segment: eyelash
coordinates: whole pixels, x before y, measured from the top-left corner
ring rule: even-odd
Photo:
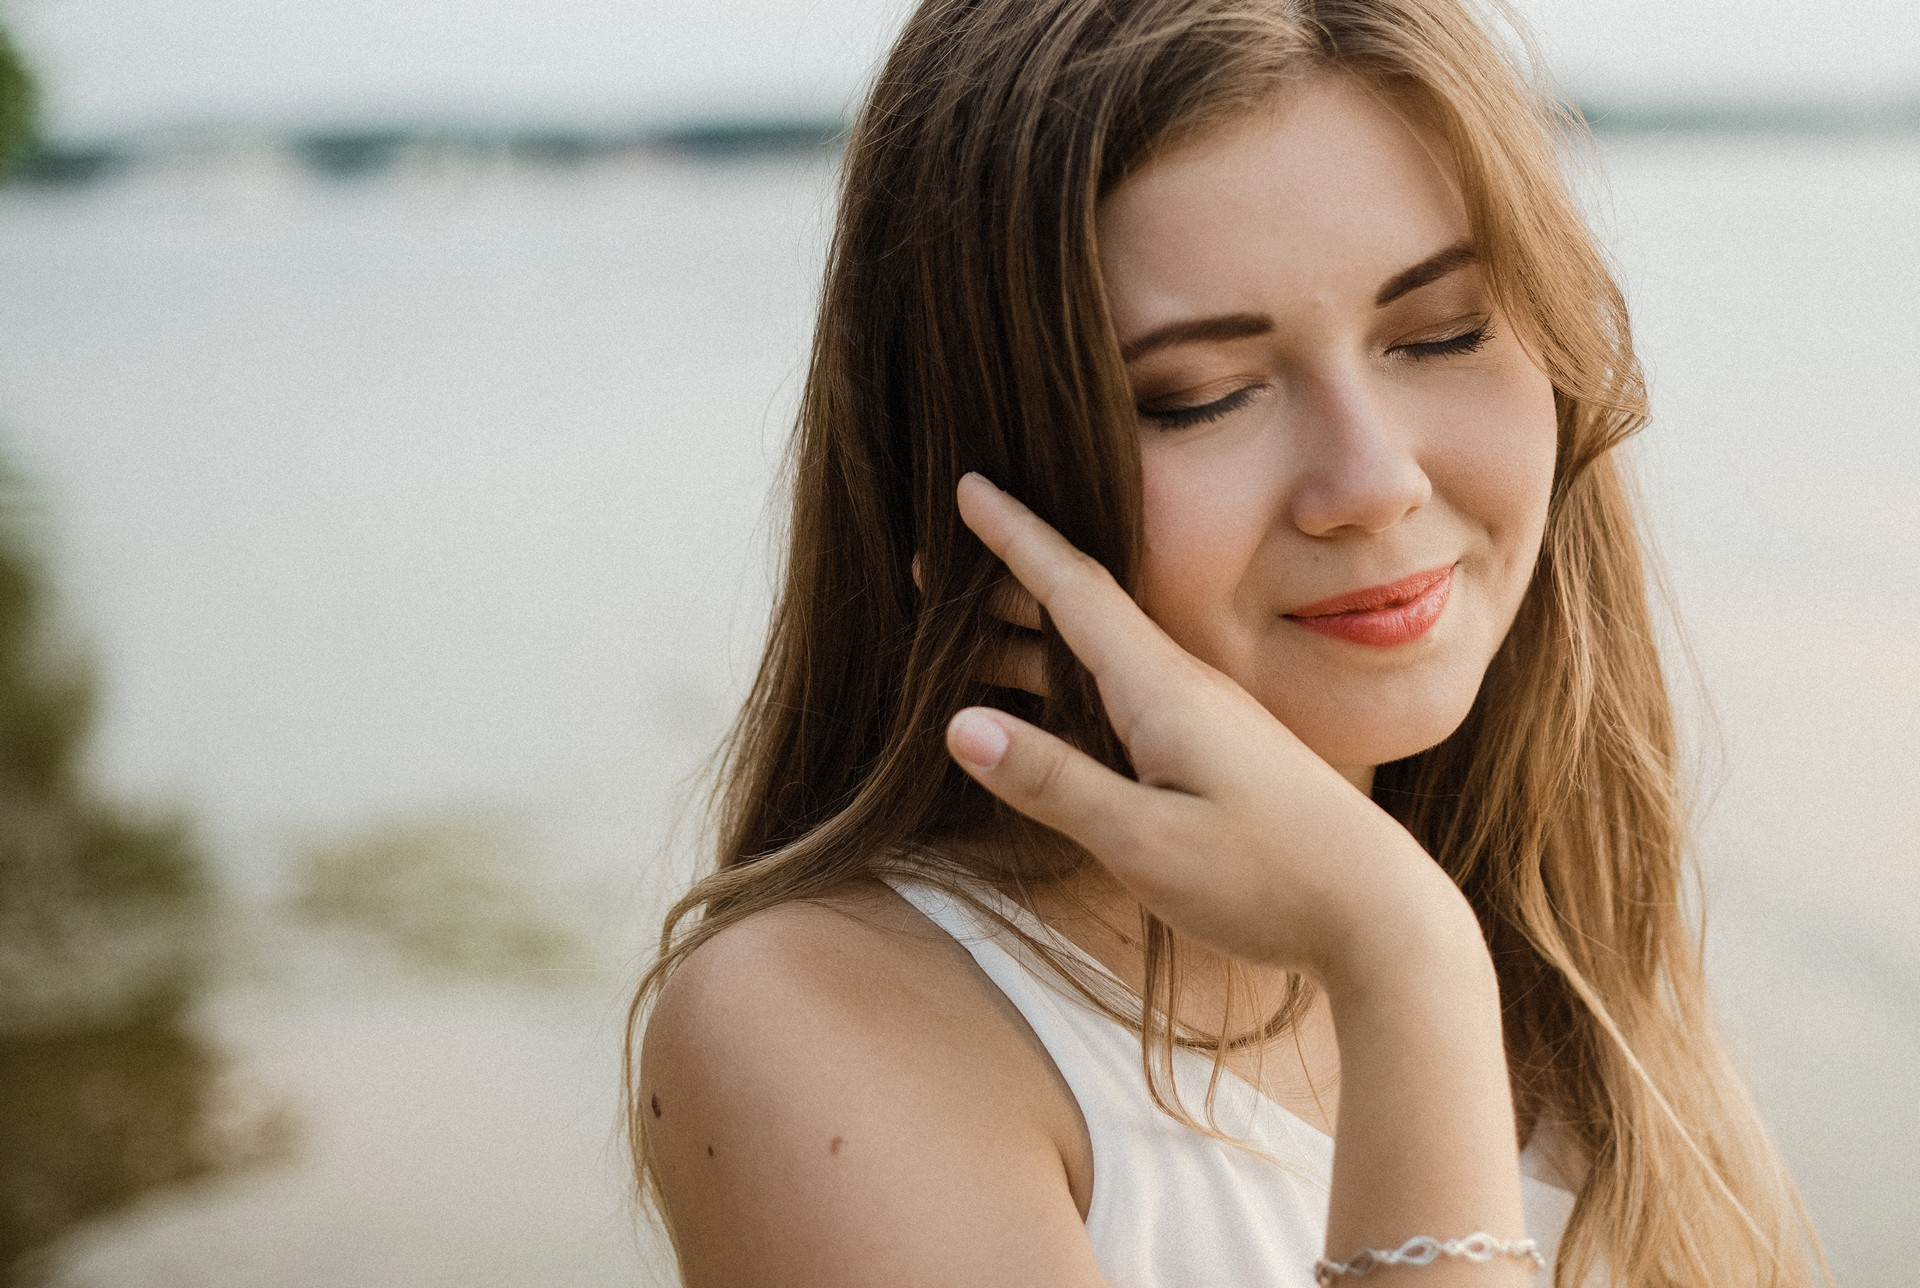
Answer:
[[[1138,409],[1141,416],[1169,429],[1185,428],[1216,420],[1241,408],[1261,389],[1260,385],[1251,384],[1212,402],[1193,407],[1159,411],[1143,408]]]
[[[1143,407],[1137,409],[1142,418],[1153,421],[1168,429],[1182,429],[1217,420],[1243,407],[1263,386],[1252,384],[1212,402],[1193,407],[1158,411]],[[1444,339],[1399,347],[1396,351],[1415,361],[1471,354],[1483,348],[1492,337],[1491,326],[1483,323],[1471,329]]]
[[[1444,339],[1416,344],[1400,346],[1397,351],[1416,361],[1432,358],[1471,354],[1483,348],[1492,337],[1490,325],[1484,322],[1469,330]]]

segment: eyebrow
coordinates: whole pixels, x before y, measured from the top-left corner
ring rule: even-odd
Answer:
[[[1375,299],[1375,307],[1384,307],[1412,292],[1436,281],[1477,261],[1477,251],[1470,243],[1460,242],[1441,250],[1389,279],[1380,289]]]
[[[1259,313],[1236,313],[1172,322],[1125,343],[1120,356],[1129,365],[1150,352],[1181,343],[1235,340],[1268,334],[1275,329],[1272,317]],[[1390,278],[1378,291],[1374,307],[1381,308],[1478,260],[1477,250],[1468,242],[1460,242],[1441,250]]]
[[[1129,363],[1154,350],[1180,343],[1233,340],[1266,334],[1274,329],[1273,319],[1265,314],[1251,313],[1239,313],[1173,322],[1155,329],[1127,343],[1122,349],[1123,362]]]

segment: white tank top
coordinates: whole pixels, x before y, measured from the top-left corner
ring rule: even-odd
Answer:
[[[969,905],[930,885],[895,876],[888,884],[960,943],[1026,1019],[1077,1100],[1090,1138],[1094,1177],[1086,1228],[1099,1265],[1114,1288],[1314,1288],[1311,1268],[1324,1249],[1333,1140],[1231,1072],[1221,1075],[1214,1097],[1216,1125],[1270,1158],[1193,1131],[1154,1106],[1147,1090],[1138,1035],[1080,998],[1024,945]],[[1528,1232],[1537,1242],[1548,1265],[1535,1282],[1549,1285],[1554,1253],[1574,1202],[1572,1194],[1537,1177],[1541,1161],[1531,1148],[1522,1154],[1523,1194]],[[1125,986],[1101,964],[1026,910],[983,886],[975,895],[1014,924],[1119,990]],[[1173,1080],[1183,1103],[1196,1112],[1203,1104],[1214,1061],[1195,1051],[1175,1049]],[[1420,1231],[1444,1238],[1469,1231]]]

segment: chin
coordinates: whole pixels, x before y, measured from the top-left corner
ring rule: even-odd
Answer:
[[[1477,696],[1478,685],[1453,684],[1426,686],[1387,685],[1362,693],[1339,694],[1325,691],[1313,702],[1284,702],[1269,707],[1310,749],[1337,769],[1370,768],[1418,754],[1448,739],[1465,721]]]

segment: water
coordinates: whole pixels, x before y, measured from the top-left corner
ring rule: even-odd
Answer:
[[[319,944],[247,958],[207,1014],[261,1095],[285,1099],[303,1126],[290,1164],[158,1199],[73,1241],[66,1264],[75,1285],[616,1284],[636,1279],[611,1126],[619,1005],[647,920],[688,859],[664,839],[746,679],[766,602],[768,507],[802,359],[829,202],[826,166],[784,160],[708,169],[646,162],[560,175],[480,170],[323,188],[269,163],[142,176],[86,195],[13,194],[0,211],[0,421],[39,488],[74,631],[93,645],[111,681],[95,760],[102,779],[130,798],[188,803],[240,904],[257,911],[286,889],[299,856],[330,839],[419,819],[504,818],[530,879],[575,900],[594,950],[568,981],[455,979],[387,968]],[[1717,997],[1847,1283],[1897,1285],[1920,1210],[1913,1069],[1920,1067],[1920,666],[1920,422],[1908,395],[1920,342],[1920,141],[1676,138],[1609,143],[1607,224],[1653,375],[1658,422],[1640,451],[1658,532],[1718,722],[1704,832]]]

